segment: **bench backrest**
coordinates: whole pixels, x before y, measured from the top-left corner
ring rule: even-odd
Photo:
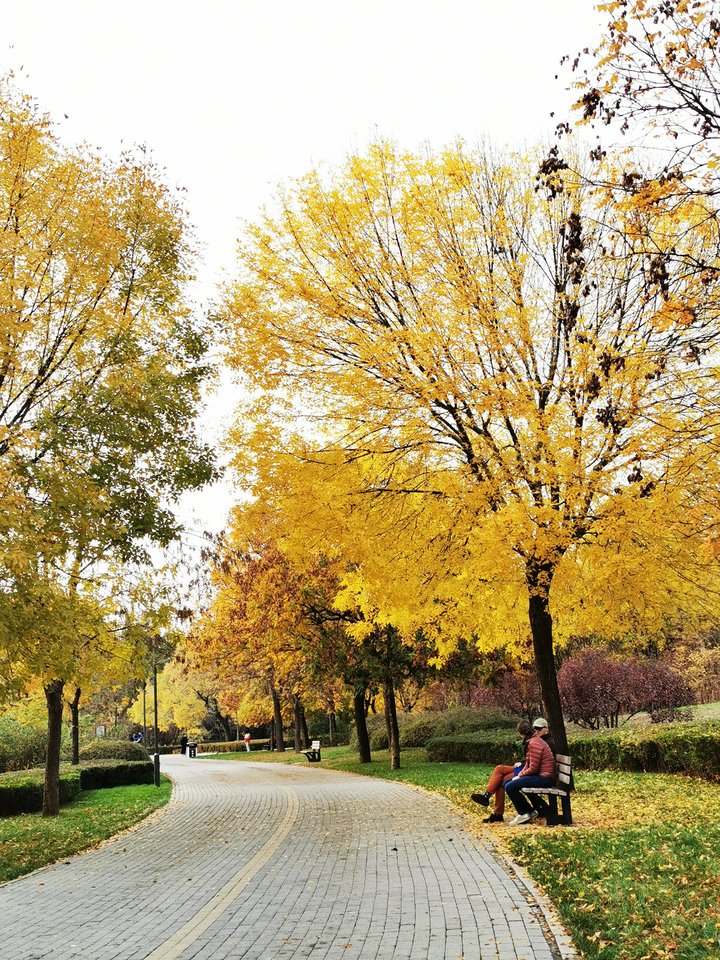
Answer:
[[[311,744],[311,749],[314,750],[319,750],[320,748],[320,741],[318,740],[313,740]]]
[[[556,779],[558,787],[569,787],[572,781],[572,762],[570,756],[557,754],[555,757],[556,763]]]

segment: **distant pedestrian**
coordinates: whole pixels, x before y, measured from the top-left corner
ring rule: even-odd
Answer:
[[[244,736],[244,741],[246,748],[246,752],[250,752],[251,748],[250,746],[251,736],[250,732],[246,732]]]
[[[187,747],[188,742],[188,738],[184,733],[180,738],[180,749],[181,755],[185,755]]]

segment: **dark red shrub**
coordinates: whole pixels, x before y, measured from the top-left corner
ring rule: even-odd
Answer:
[[[598,729],[602,726],[617,727],[620,713],[623,708],[625,692],[625,671],[620,659],[600,650],[586,648],[565,661],[558,672],[558,681],[565,715],[570,721],[592,729]]]
[[[535,671],[519,670],[505,673],[495,689],[495,699],[497,704],[509,712],[531,720],[540,715],[542,711],[542,698]]]
[[[585,648],[566,661],[557,675],[565,714],[569,720],[592,729],[617,726],[621,714],[632,715],[644,711],[649,712],[654,722],[685,718],[678,708],[694,702],[692,691],[681,675],[665,663],[646,658],[613,655],[596,649]]]

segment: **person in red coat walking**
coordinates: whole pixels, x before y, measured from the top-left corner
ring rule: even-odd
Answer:
[[[534,734],[528,742],[525,765],[516,777],[505,783],[505,791],[517,812],[517,816],[510,822],[517,826],[531,821],[538,815],[522,792],[525,787],[538,787],[553,786],[555,781],[555,757],[545,739],[549,731],[547,720],[539,716],[533,723]]]

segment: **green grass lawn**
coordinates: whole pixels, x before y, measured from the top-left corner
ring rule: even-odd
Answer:
[[[424,750],[404,750],[401,771],[390,771],[387,751],[373,753],[372,764],[360,764],[350,747],[323,748],[321,766],[411,783],[447,796],[467,813],[471,829],[491,837],[523,865],[549,896],[582,956],[591,960],[719,960],[720,949],[720,785],[675,775],[579,771],[573,801],[574,828],[551,828],[539,825],[487,827],[480,822],[486,811],[469,801],[469,793],[484,786],[491,768],[482,765],[427,762]],[[307,764],[305,758],[290,751],[282,755],[259,751],[221,756],[233,761],[296,762]]]
[[[152,785],[127,786],[85,791],[75,800],[61,807],[58,817],[43,817],[39,813],[0,818],[0,882],[4,882],[88,848],[133,825],[166,803],[170,798],[172,787],[170,781],[163,775],[160,787]]]

